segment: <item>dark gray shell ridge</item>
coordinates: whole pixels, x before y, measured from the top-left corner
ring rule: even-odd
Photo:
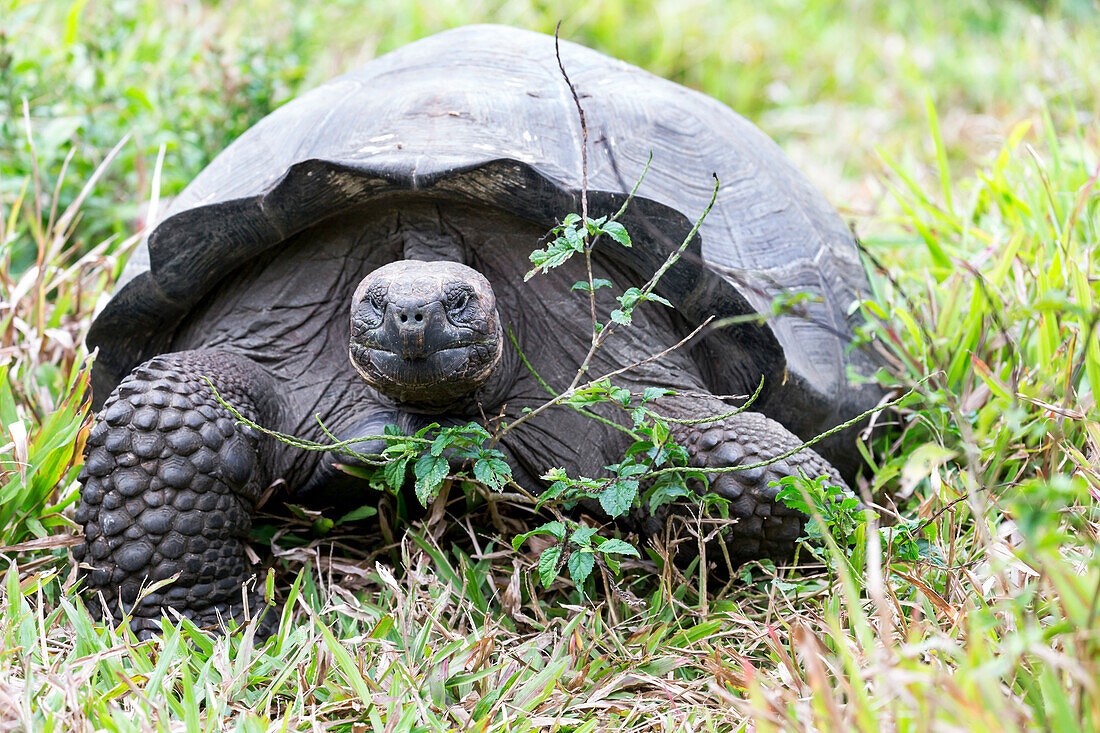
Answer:
[[[101,350],[93,374],[94,406],[98,407],[117,383],[136,365],[165,349],[176,326],[225,275],[309,227],[367,201],[389,195],[416,196],[491,206],[550,228],[561,213],[579,209],[579,192],[564,189],[523,162],[500,159],[462,169],[417,176],[412,168],[401,171],[312,159],[295,164],[263,195],[215,203],[177,213],[158,226],[145,244],[149,270],[136,273],[115,295],[92,325],[87,342]],[[700,323],[708,317],[737,317],[753,309],[734,287],[704,266],[698,236],[686,252],[663,277],[658,289],[692,322]],[[690,231],[691,222],[675,210],[645,199],[634,199],[621,221],[638,236],[631,250],[609,245],[600,248],[604,255],[634,270],[642,280],[648,278]],[[744,323],[714,335],[712,349],[729,350],[720,344],[738,344],[737,350],[750,352],[752,361],[741,369],[780,374],[784,361],[781,348],[767,328],[753,323]],[[593,216],[618,210],[627,196],[619,192],[590,191],[588,196]]]

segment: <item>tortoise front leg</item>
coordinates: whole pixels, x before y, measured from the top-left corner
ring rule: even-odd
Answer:
[[[775,501],[780,487],[768,485],[787,476],[801,474],[812,480],[825,474],[834,486],[848,487],[834,466],[809,447],[774,463],[738,471],[709,474],[710,491],[730,500],[730,515],[737,520],[725,530],[726,544],[731,560],[736,564],[765,557],[782,560],[792,556],[795,541],[802,533],[806,516]],[[692,466],[704,469],[724,468],[763,462],[802,445],[802,441],[779,423],[759,413],[744,412],[713,423],[698,425],[673,424],[673,439],[687,448]],[[668,412],[682,417],[721,413],[724,407],[716,399],[709,405],[676,405]]]
[[[252,574],[244,551],[255,503],[272,478],[272,440],[238,424],[219,403],[202,376],[209,377],[224,399],[249,418],[265,426],[280,424],[281,410],[274,380],[248,358],[222,351],[202,350],[160,355],[141,365],[123,380],[106,401],[87,440],[86,461],[79,478],[83,488],[76,519],[84,527],[84,543],[73,549],[81,566],[93,611],[119,620],[129,612],[133,630],[144,638],[159,631],[159,617],[170,607],[201,625],[215,625],[229,616],[241,621],[264,611],[262,595],[255,590],[242,597],[242,586]],[[142,587],[178,574],[178,580],[137,600]],[[261,619],[260,634],[269,633],[278,616],[271,610]]]

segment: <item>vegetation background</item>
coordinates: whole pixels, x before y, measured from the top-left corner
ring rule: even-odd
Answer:
[[[796,2],[531,0],[267,2],[0,1],[0,573],[0,730],[599,730],[857,729],[861,730],[1100,729],[1100,512],[1100,423],[1097,419],[1100,207],[1100,9],[1095,2]],[[548,591],[532,592],[533,549],[471,539],[464,550],[441,538],[441,522],[364,540],[362,525],[327,525],[311,514],[272,524],[255,549],[275,558],[287,611],[278,637],[261,646],[247,632],[213,640],[183,622],[149,643],[91,621],[70,588],[75,480],[86,426],[83,332],[149,217],[230,141],[275,107],[329,77],[416,38],[466,22],[501,22],[549,32],[561,18],[565,36],[717,96],[771,134],[858,230],[881,270],[867,313],[891,360],[887,384],[920,388],[920,399],[903,410],[904,430],[867,452],[874,469],[861,489],[883,508],[863,524],[826,523],[816,550],[820,564],[795,570],[755,564],[723,592],[710,594],[653,556],[624,566],[625,584],[646,602],[640,611],[613,599],[594,579],[585,593],[563,578]]]

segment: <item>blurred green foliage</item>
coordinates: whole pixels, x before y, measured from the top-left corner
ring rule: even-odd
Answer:
[[[162,194],[174,195],[228,143],[272,109],[310,87],[386,51],[443,29],[472,22],[499,22],[549,32],[563,19],[563,35],[715,96],[756,122],[781,143],[820,185],[841,194],[837,204],[863,210],[884,192],[860,179],[877,166],[876,145],[908,164],[913,140],[925,123],[924,99],[930,91],[938,108],[951,111],[943,127],[951,159],[972,160],[997,149],[998,120],[1027,115],[1045,105],[1058,126],[1097,112],[1100,68],[1094,61],[1100,30],[1093,2],[1027,4],[962,0],[943,7],[906,3],[781,0],[765,4],[719,0],[610,0],[585,4],[570,0],[338,0],[322,3],[293,0],[247,0],[229,3],[135,0],[105,2],[0,0],[0,202],[10,206],[31,172],[35,153],[45,176],[57,176],[72,145],[76,149],[59,205],[67,205],[107,151],[128,134],[134,137],[89,203],[76,237],[90,242],[127,231],[139,216],[139,203],[148,195],[158,150],[165,148]],[[24,103],[34,135],[35,152],[26,141]],[[42,180],[47,200],[56,180]],[[24,247],[16,264],[30,258]]]

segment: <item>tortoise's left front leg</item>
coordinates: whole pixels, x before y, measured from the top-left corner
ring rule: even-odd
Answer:
[[[259,424],[279,426],[282,409],[278,385],[258,364],[243,356],[222,351],[202,350],[159,355],[140,366],[124,379],[106,401],[87,440],[86,461],[79,478],[84,487],[75,518],[84,528],[84,542],[73,549],[81,564],[92,609],[120,620],[129,614],[133,630],[144,637],[158,632],[160,616],[170,607],[201,625],[215,625],[229,616],[240,620],[263,611],[262,596],[253,589],[246,603],[241,590],[251,574],[245,548],[257,500],[274,475],[276,453],[273,439],[237,425],[230,413],[220,405],[203,377],[209,378],[226,401]],[[269,611],[260,618],[259,634],[270,632],[279,614]],[[175,582],[141,597],[145,586],[175,577]]]

